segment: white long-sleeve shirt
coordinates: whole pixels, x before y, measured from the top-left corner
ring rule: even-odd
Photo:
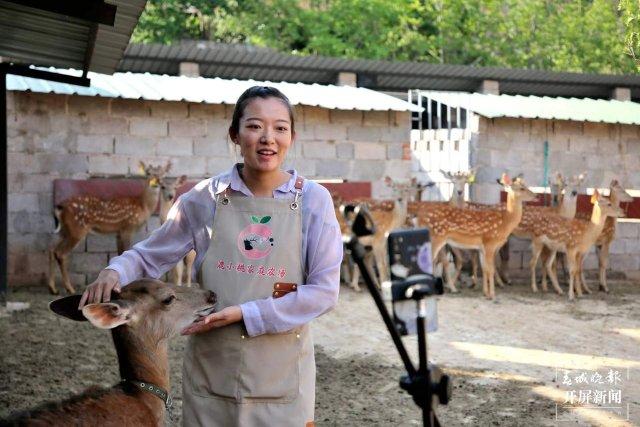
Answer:
[[[278,299],[268,298],[246,302],[240,305],[248,335],[254,336],[266,333],[283,332],[304,324],[332,309],[337,302],[339,290],[339,271],[343,254],[342,237],[328,189],[312,181],[305,180],[302,196],[302,247],[306,281],[305,286],[299,286],[297,292],[289,293]],[[191,190],[179,198],[170,211],[166,222],[145,240],[138,243],[120,256],[113,258],[107,268],[118,272],[121,284],[125,285],[141,277],[157,278],[170,269],[192,249],[198,253],[193,267],[197,270],[203,261],[211,240],[213,220],[216,208],[215,196],[229,186],[235,195],[253,196],[234,167],[227,172],[200,182]],[[289,181],[273,191],[274,198],[293,198],[297,172],[292,169]]]

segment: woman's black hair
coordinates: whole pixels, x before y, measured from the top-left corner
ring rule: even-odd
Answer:
[[[232,118],[232,121],[229,129],[229,133],[232,138],[236,137],[239,132],[239,124],[247,105],[255,98],[259,98],[266,99],[271,97],[280,99],[287,108],[290,118],[292,135],[295,130],[294,117],[294,111],[288,98],[280,91],[274,87],[266,86],[253,86],[244,91],[236,103]]]

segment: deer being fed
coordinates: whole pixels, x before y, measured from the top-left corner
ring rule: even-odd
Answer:
[[[165,414],[171,406],[170,393],[168,347],[169,339],[203,317],[213,312],[217,296],[211,291],[176,286],[151,279],[142,279],[125,286],[119,294],[113,293],[111,301],[87,305],[78,310],[81,295],[68,296],[51,302],[50,309],[55,313],[73,320],[82,321],[88,320],[94,327],[110,330],[117,353],[121,382],[109,388],[91,388],[81,394],[62,401],[49,403],[11,416],[7,419],[0,421],[0,425],[19,426],[165,426]]]

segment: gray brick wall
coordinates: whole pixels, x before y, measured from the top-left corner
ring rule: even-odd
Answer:
[[[7,99],[8,112],[9,254],[10,286],[45,284],[48,267],[47,249],[57,238],[53,233],[53,180],[59,178],[86,179],[90,177],[137,174],[139,160],[157,164],[172,159],[172,176],[185,174],[192,180],[202,179],[225,170],[241,159],[239,153],[228,142],[227,133],[233,111],[233,106],[114,99],[19,92],[9,92]],[[401,112],[371,112],[330,110],[317,107],[298,107],[296,111],[297,138],[286,162],[308,178],[344,178],[352,180],[374,180],[374,188],[384,190],[381,183],[385,173],[397,178],[406,178],[411,169],[411,160],[403,160],[403,149],[409,142],[410,114]],[[90,283],[116,252],[115,236],[90,235],[73,250],[70,267],[72,281],[76,286]],[[135,241],[141,240],[160,225],[157,217],[152,217],[135,237]]]

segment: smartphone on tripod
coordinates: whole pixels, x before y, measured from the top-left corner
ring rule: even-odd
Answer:
[[[413,285],[420,284],[433,283],[432,269],[432,254],[428,228],[394,230],[388,234],[387,242],[391,281],[383,284],[383,293],[392,304],[393,320],[400,335],[413,335],[417,334],[415,301],[406,292]],[[425,322],[426,332],[433,332],[437,330],[437,302],[435,298],[426,298],[426,315]]]
[[[439,402],[444,405],[448,404],[452,394],[451,378],[435,365],[427,362],[427,323],[432,328],[437,327],[437,316],[434,295],[441,295],[443,291],[442,280],[431,275],[431,249],[428,229],[399,230],[389,234],[389,253],[392,281],[383,283],[383,291],[388,293],[388,299],[392,301],[394,313],[392,318],[379,289],[375,284],[370,270],[365,262],[366,250],[359,240],[359,236],[375,234],[375,223],[366,208],[356,207],[354,211],[355,216],[360,218],[360,226],[356,226],[357,220],[352,223],[352,235],[345,238],[346,246],[358,267],[396,347],[407,373],[400,378],[399,386],[411,395],[414,401],[422,410],[423,426],[428,427],[441,427],[434,409],[434,397],[437,396]],[[403,343],[400,330],[402,327],[406,334],[410,333],[412,322],[416,325],[419,362],[417,369],[412,361]],[[430,323],[427,305],[430,299],[433,305]],[[412,313],[404,319],[404,311]]]

